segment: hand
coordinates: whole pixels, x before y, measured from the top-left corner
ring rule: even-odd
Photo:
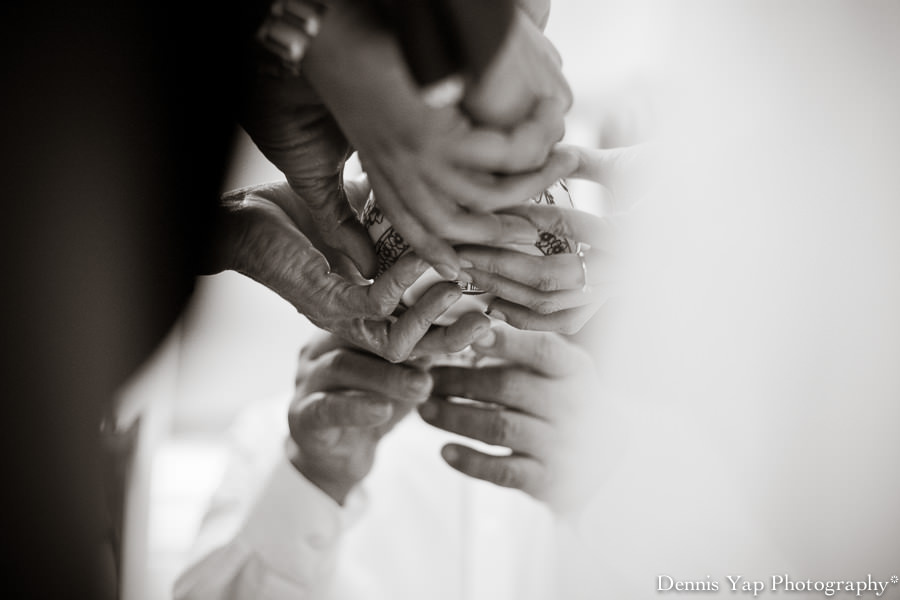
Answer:
[[[340,504],[344,504],[347,494],[370,472],[378,442],[392,427],[416,405],[427,398],[433,381],[427,373],[412,366],[386,363],[378,358],[337,344],[335,338],[326,338],[301,350],[296,383],[297,387],[288,415],[291,439],[288,446],[290,461],[304,476]]]
[[[625,214],[598,217],[582,211],[560,206],[530,205],[510,210],[526,218],[540,230],[552,233],[580,245],[583,257],[573,254],[535,256],[507,249],[467,246],[459,249],[460,256],[466,266],[464,270],[478,287],[497,296],[488,309],[490,315],[522,329],[553,331],[573,335],[612,297],[618,292],[625,278],[622,267],[621,241],[628,222]],[[589,179],[608,186],[614,191],[629,187],[630,182],[647,176],[649,154],[644,146],[606,150],[587,149],[572,146],[561,146],[560,150],[574,153],[578,158],[578,166],[568,177]]]
[[[467,91],[464,101],[464,106],[477,122],[503,127],[513,126],[523,119],[540,100],[553,99],[558,101],[556,105],[560,112],[553,118],[561,118],[571,106],[573,99],[571,90],[561,71],[561,57],[553,45],[543,34],[540,27],[545,23],[549,12],[549,2],[522,2],[514,16],[509,32],[497,55],[473,89]]]
[[[360,157],[372,183],[380,208],[415,251],[449,279],[458,274],[459,262],[450,242],[496,244],[534,241],[537,234],[533,226],[516,215],[496,215],[493,211],[522,203],[574,168],[572,155],[552,152],[553,144],[563,136],[562,103],[558,98],[547,98],[532,104],[527,116],[510,130],[475,127],[457,106],[436,109],[426,105],[408,73],[397,43],[390,35],[373,27],[359,5],[337,1],[330,9],[321,30],[304,58],[304,73]]]
[[[492,329],[494,340],[487,335],[472,345],[481,355],[503,360],[502,366],[468,367],[437,367],[430,370],[434,383],[431,400],[419,406],[420,414],[429,424],[475,440],[510,449],[511,454],[496,457],[455,442],[442,448],[442,456],[452,467],[470,476],[503,486],[519,489],[546,503],[559,513],[574,510],[587,500],[597,485],[596,471],[583,468],[602,433],[591,418],[597,407],[595,370],[589,355],[577,346],[554,333],[526,332],[501,325]],[[460,397],[494,404],[490,408],[451,401],[447,397]]]
[[[371,241],[353,211],[343,184],[343,168],[352,152],[349,143],[327,109],[304,77],[277,78],[265,73],[254,73],[249,86],[249,97],[241,113],[241,124],[267,159],[282,171],[296,194],[294,201],[303,203],[311,216],[322,240],[351,259],[364,277],[374,277],[377,265]]]
[[[377,445],[383,436],[416,405],[427,399],[433,381],[428,373],[412,365],[391,364],[372,355],[355,350],[332,335],[322,335],[301,350],[296,382],[296,391],[288,415],[291,437],[288,446],[289,457],[296,468],[308,479],[342,505],[347,495],[370,471]],[[446,334],[433,350],[443,353],[459,350],[487,330],[487,319],[481,315],[474,315],[447,328]]]
[[[430,288],[415,306],[396,316],[402,294],[428,268],[424,262],[413,255],[405,256],[372,283],[363,279],[348,266],[333,271],[332,266],[340,267],[340,258],[318,239],[310,217],[289,186],[282,182],[237,190],[224,198],[221,208],[221,232],[210,273],[232,268],[262,283],[290,302],[313,323],[364,349],[394,362],[405,360],[412,354],[426,354],[448,340],[448,330],[431,327],[434,321],[462,295],[458,286],[450,282],[439,283]],[[367,187],[353,182],[347,185],[348,194],[366,197]],[[461,325],[472,324],[470,319]]]

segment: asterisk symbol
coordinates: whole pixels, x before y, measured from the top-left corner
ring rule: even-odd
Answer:
[[[900,582],[900,577],[899,579],[897,575],[893,575],[891,578],[891,583],[896,584],[899,582]]]

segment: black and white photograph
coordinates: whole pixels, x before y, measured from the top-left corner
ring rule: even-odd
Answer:
[[[3,599],[104,600],[468,600],[900,599],[900,3],[886,0],[242,0],[233,2],[8,2],[3,13],[2,155],[6,201],[0,224],[3,445]]]

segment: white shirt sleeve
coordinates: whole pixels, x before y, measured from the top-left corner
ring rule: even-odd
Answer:
[[[264,437],[250,436],[248,447],[236,449],[222,484],[211,502],[187,566],[174,585],[174,597],[178,600],[201,599],[327,599],[334,573],[340,536],[359,511],[363,500],[360,493],[350,495],[344,508],[299,473],[286,457],[282,442],[271,449],[273,436],[270,428]]]

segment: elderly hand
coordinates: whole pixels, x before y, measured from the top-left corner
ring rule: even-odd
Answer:
[[[349,143],[326,107],[303,77],[276,78],[266,73],[254,73],[249,88],[249,98],[240,117],[241,124],[268,160],[282,171],[296,194],[294,202],[302,203],[312,218],[320,237],[327,245],[350,257],[363,277],[375,276],[376,262],[370,239],[355,215],[343,184],[344,164],[352,153]]]
[[[262,283],[290,302],[313,323],[364,349],[394,362],[405,360],[412,354],[425,354],[446,341],[448,333],[444,328],[432,328],[433,322],[462,295],[458,286],[451,282],[442,282],[430,288],[416,305],[401,314],[396,314],[402,294],[428,268],[424,261],[409,254],[372,282],[363,279],[349,267],[341,268],[340,260],[317,237],[308,214],[287,183],[281,182],[237,190],[224,198],[222,206],[221,232],[210,273],[232,268]],[[368,189],[363,185],[347,184],[348,193],[365,197]]]
[[[599,402],[594,365],[589,354],[557,334],[516,330],[500,324],[472,345],[481,355],[503,360],[500,366],[468,367],[435,367],[430,371],[434,381],[431,399],[418,407],[423,420],[437,427],[485,443],[510,449],[511,453],[503,456],[491,455],[460,444],[448,444],[442,450],[442,456],[452,467],[470,476],[503,486],[520,489],[559,512],[575,510],[590,497],[597,484],[596,471],[585,464],[593,458],[594,442],[603,435],[591,418]],[[450,396],[491,403],[487,406],[449,400]]]
[[[415,366],[387,363],[383,360],[350,347],[333,336],[322,336],[301,350],[296,382],[296,391],[288,416],[291,435],[288,450],[292,464],[308,479],[339,503],[343,503],[347,495],[370,471],[377,445],[383,436],[416,405],[427,399],[432,386],[431,375]],[[487,330],[487,318],[474,315],[449,326],[441,341],[433,345],[432,350],[439,353],[454,352],[466,346]]]
[[[600,217],[568,207],[540,205],[527,205],[509,211],[526,218],[539,229],[575,243],[581,247],[581,255],[576,253],[536,256],[511,250],[478,246],[466,246],[459,249],[465,272],[479,288],[497,296],[488,309],[490,315],[522,329],[553,331],[568,334],[576,333],[619,288],[624,278],[620,253],[621,240],[627,217],[623,214]],[[568,177],[589,179],[615,189],[628,185],[630,180],[647,175],[647,148],[638,147],[602,150],[565,146],[559,149],[578,156],[578,166]]]
[[[575,166],[572,155],[551,151],[564,132],[562,113],[565,103],[554,97],[533,103],[528,114],[508,130],[475,126],[457,107],[433,108],[425,103],[408,72],[396,42],[387,32],[374,28],[360,3],[336,2],[330,6],[319,33],[305,55],[302,78],[272,80],[260,86],[243,121],[252,138],[269,158],[286,173],[293,186],[309,205],[326,241],[350,255],[367,277],[372,274],[373,260],[357,226],[351,222],[340,189],[340,173],[350,147],[356,148],[383,211],[416,252],[448,279],[458,274],[459,262],[450,242],[496,244],[534,241],[537,232],[527,220],[514,215],[496,215],[493,211],[518,204],[545,188]]]

